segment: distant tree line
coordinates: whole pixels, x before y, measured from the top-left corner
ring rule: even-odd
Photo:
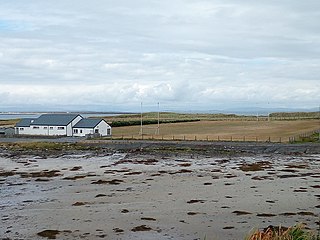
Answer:
[[[113,127],[132,126],[141,125],[141,120],[125,120],[123,121],[113,121],[113,122],[109,124]],[[171,123],[191,122],[201,121],[199,120],[201,119],[173,119],[171,120],[160,120],[159,122],[160,124]],[[143,125],[159,124],[157,119],[145,119],[147,120],[143,120]]]
[[[272,113],[271,112],[270,117],[279,118],[318,118],[320,117],[319,112],[287,112],[278,112],[276,113]]]

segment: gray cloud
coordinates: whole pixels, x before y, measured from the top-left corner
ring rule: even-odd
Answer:
[[[242,106],[305,107],[313,107],[319,104],[320,78],[320,31],[317,23],[320,16],[320,1],[311,0],[307,3],[296,0],[292,1],[221,1],[191,0],[157,1],[147,0],[131,1],[127,0],[113,1],[96,0],[89,2],[83,0],[55,1],[31,1],[2,1],[0,17],[0,101],[2,105],[18,106],[25,105],[66,106],[70,105],[103,106],[101,110],[110,110],[109,105],[125,108],[138,107],[141,101],[153,103],[162,102],[164,107],[190,109],[201,107],[203,109],[226,108],[236,105]]]

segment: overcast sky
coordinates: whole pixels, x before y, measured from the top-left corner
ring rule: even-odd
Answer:
[[[165,110],[212,110],[236,107],[267,107],[308,108],[320,106],[320,0],[314,0],[160,0],[0,0],[0,109],[25,109],[38,108],[91,110],[135,110],[140,108],[140,102],[147,106],[156,107],[158,101]]]

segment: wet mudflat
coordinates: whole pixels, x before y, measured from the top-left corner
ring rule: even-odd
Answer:
[[[190,152],[181,154],[153,154],[149,152],[135,152],[121,153],[113,152],[97,156],[89,153],[64,155],[56,157],[22,156],[0,157],[0,214],[1,218],[0,233],[2,239],[182,239],[234,239],[244,239],[245,235],[254,228],[262,228],[272,225],[288,226],[300,222],[306,223],[309,228],[316,229],[319,220],[320,204],[320,154],[259,154],[247,156],[206,156]]]

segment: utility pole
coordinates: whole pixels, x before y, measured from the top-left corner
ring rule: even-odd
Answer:
[[[270,122],[270,115],[269,102],[268,103],[268,122]]]
[[[141,126],[140,130],[140,134],[143,135],[143,124],[142,111],[142,101],[141,103],[141,113],[140,118],[141,116],[140,122]]]
[[[160,132],[160,104],[158,101],[158,124],[157,133],[159,136]]]

